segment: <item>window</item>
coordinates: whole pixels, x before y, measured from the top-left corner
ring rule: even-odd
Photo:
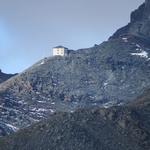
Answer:
[[[59,55],[59,49],[57,49],[57,55]]]

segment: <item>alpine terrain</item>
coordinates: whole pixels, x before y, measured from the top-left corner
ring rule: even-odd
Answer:
[[[131,13],[130,23],[126,26],[120,29],[106,41],[99,45],[90,48],[75,50],[77,51],[70,51],[69,55],[61,57],[62,56],[56,56],[45,58],[35,64],[23,72],[0,84],[0,130],[3,131],[1,135],[9,134],[12,131],[16,131],[21,128],[24,128],[34,123],[47,118],[52,114],[59,111],[64,112],[66,119],[71,121],[68,114],[79,109],[89,109],[92,107],[102,107],[107,108],[113,106],[120,106],[131,102],[143,93],[146,89],[150,88],[150,0],[146,0],[139,8]],[[109,120],[105,121],[103,117],[102,119],[103,124],[99,125],[95,128],[96,130],[102,125],[105,129],[105,124],[108,124]],[[122,136],[117,134],[110,126],[109,131],[114,133],[114,137],[118,136],[119,139]],[[89,120],[91,115],[96,115],[89,111]],[[85,126],[81,132],[84,137],[84,130]],[[83,115],[83,117],[87,115],[85,111],[81,116]],[[97,117],[99,116],[99,112],[95,112]],[[98,117],[96,122],[102,120]],[[126,138],[127,131],[123,138]],[[114,125],[118,128],[118,123]],[[89,141],[88,136],[87,139],[82,139]],[[78,112],[74,114],[78,116]],[[37,137],[36,133],[33,137]],[[94,134],[101,134],[98,132]],[[11,128],[11,131],[7,130]],[[41,132],[40,129],[38,135]],[[115,143],[117,141],[111,141]],[[37,127],[32,127],[36,129]],[[94,144],[94,140],[92,144]]]

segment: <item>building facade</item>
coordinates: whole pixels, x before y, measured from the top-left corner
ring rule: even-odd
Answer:
[[[58,47],[54,47],[53,50],[53,56],[67,56],[68,54],[68,48],[61,46],[56,46]]]

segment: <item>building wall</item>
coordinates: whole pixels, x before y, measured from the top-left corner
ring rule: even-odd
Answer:
[[[53,56],[64,56],[65,54],[65,49],[63,48],[53,48]]]

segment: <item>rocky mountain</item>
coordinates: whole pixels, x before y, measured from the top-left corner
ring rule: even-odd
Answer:
[[[132,35],[143,39],[145,42],[145,39],[148,43],[150,39],[150,2],[149,0],[145,0],[145,3],[143,4],[136,10],[131,13],[131,19],[130,23],[126,26],[118,30],[112,37],[112,38],[116,38],[129,34],[127,35]]]
[[[9,74],[3,73],[0,69],[0,83],[1,83],[7,80],[17,74]]]
[[[150,91],[148,91],[140,97],[136,101],[125,106],[120,106],[108,108],[109,109],[103,108],[92,108],[88,109],[78,110],[72,113],[67,112],[65,113],[62,112],[51,115],[48,120],[43,121],[25,129],[21,130],[15,134],[8,137],[2,138],[0,140],[0,150],[149,150],[150,146]]]
[[[4,135],[9,134],[13,132],[12,127],[13,126],[9,126],[1,120],[0,121],[0,135]],[[3,73],[0,69],[0,84],[4,82],[14,76],[18,74],[9,74]],[[1,104],[0,106],[2,107]]]
[[[109,107],[115,105],[121,105],[134,99],[143,93],[144,90],[150,88],[150,40],[149,36],[150,31],[149,27],[150,19],[150,4],[149,0],[147,0],[140,7],[131,14],[131,22],[126,26],[120,29],[107,41],[93,47],[70,52],[68,56],[60,57],[60,56],[44,58],[44,59],[38,62],[28,69],[14,77],[1,84],[0,85],[0,129],[7,132],[6,127],[15,131],[20,128],[23,128],[48,117],[51,114],[57,111],[71,112],[79,108],[100,107]]]

